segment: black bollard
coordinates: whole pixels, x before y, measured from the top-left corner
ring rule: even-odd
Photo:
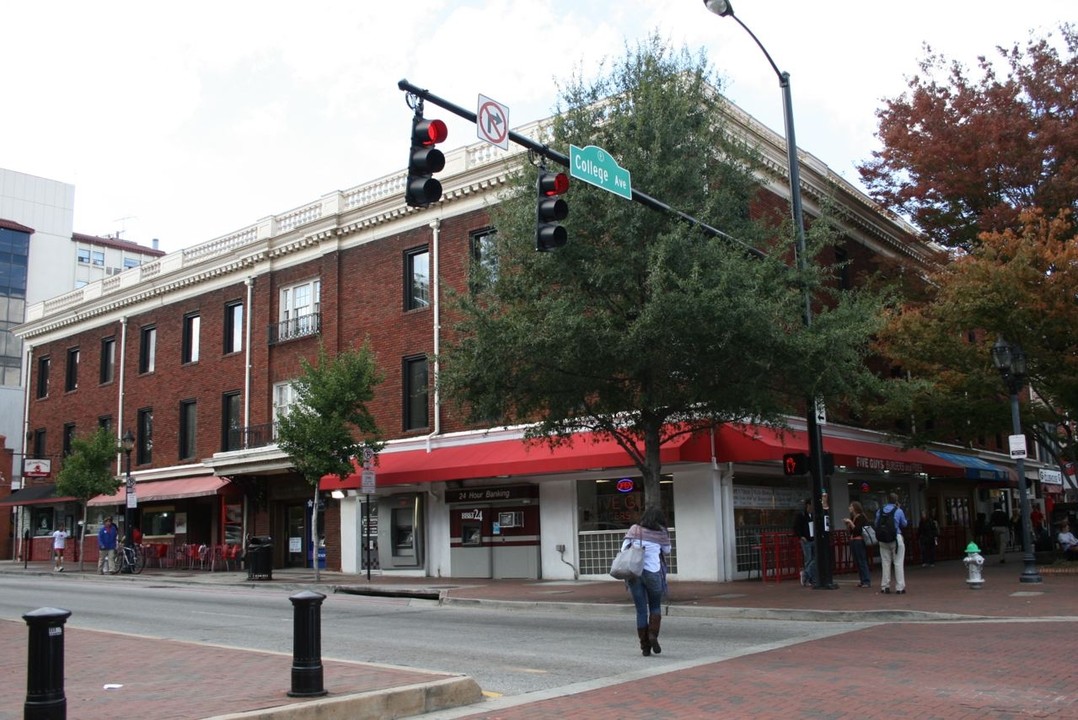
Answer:
[[[294,607],[294,651],[291,690],[286,694],[291,697],[302,697],[321,696],[326,694],[323,684],[323,666],[321,661],[320,640],[320,607],[326,596],[312,591],[303,591],[289,597]]]
[[[23,615],[29,629],[27,681],[27,691],[24,707],[24,720],[66,720],[66,698],[64,690],[64,642],[63,627],[71,611],[54,608],[42,608]]]

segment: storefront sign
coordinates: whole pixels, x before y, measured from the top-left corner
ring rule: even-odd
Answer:
[[[735,484],[733,488],[734,507],[743,508],[764,508],[771,509],[800,507],[807,491],[786,487],[741,486]]]
[[[1055,485],[1062,486],[1062,474],[1059,470],[1042,469],[1044,468],[1038,470],[1040,482],[1045,485]]]
[[[855,456],[855,468],[865,470],[899,472],[900,473],[926,473],[924,465],[920,463],[889,459],[873,458],[861,456]]]
[[[483,488],[451,489],[445,491],[445,503],[466,503],[500,501],[509,500],[538,498],[538,486],[534,485],[511,486]]]

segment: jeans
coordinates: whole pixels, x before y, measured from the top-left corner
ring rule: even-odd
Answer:
[[[629,590],[634,602],[636,613],[637,628],[648,628],[648,614],[661,614],[661,604],[663,579],[661,573],[644,570],[641,577],[627,582]]]
[[[816,568],[815,545],[814,539],[810,539],[800,538],[804,561],[804,570],[807,582],[813,585],[816,585]]]
[[[863,539],[854,539],[850,541],[850,548],[858,569],[860,585],[870,585],[871,580],[870,575],[870,571],[867,559],[867,549]]]

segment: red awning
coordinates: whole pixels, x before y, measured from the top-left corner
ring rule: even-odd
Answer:
[[[552,449],[546,444],[527,443],[521,439],[489,441],[435,448],[428,452],[424,449],[380,453],[375,468],[378,487],[406,484],[521,475],[539,475],[610,468],[625,468],[631,465],[629,457],[623,449],[612,440],[595,438],[594,434],[585,433],[578,436],[571,446],[562,446]],[[685,435],[662,446],[660,456],[662,464],[698,459],[700,441]],[[337,475],[324,476],[319,487],[325,491],[360,488],[359,469],[343,480]]]
[[[963,477],[966,472],[963,468],[932,453],[917,449],[906,450],[891,444],[823,436],[823,451],[834,456],[835,464],[853,470],[884,471],[907,473],[925,473],[932,476],[949,477]],[[783,454],[791,452],[806,452],[808,447],[806,433],[796,431],[782,431],[763,426],[745,425],[723,425],[718,434],[716,455],[719,462],[781,461]]]
[[[211,476],[202,477],[136,482],[136,498],[139,503],[180,499],[220,494],[224,488],[230,484],[227,479]],[[89,501],[87,505],[94,506],[122,505],[126,503],[126,489],[123,485],[113,495],[98,495]]]

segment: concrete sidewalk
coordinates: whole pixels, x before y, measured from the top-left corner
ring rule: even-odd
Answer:
[[[140,715],[160,720],[202,720],[206,718],[382,718],[405,717],[477,703],[482,699],[479,687],[469,678],[396,667],[329,661],[325,662],[326,699],[310,700],[289,698],[291,658],[274,654],[66,628],[68,718],[112,720],[127,713],[134,701]],[[840,621],[916,622],[905,635],[932,642],[932,623],[1002,618],[1053,620],[1068,624],[1078,618],[1078,566],[1041,567],[1043,583],[1019,583],[1023,565],[1016,554],[1004,564],[986,563],[984,587],[973,591],[966,583],[966,568],[959,560],[907,569],[907,593],[899,596],[856,587],[856,576],[836,576],[837,590],[803,588],[796,582],[671,582],[667,609],[669,615]],[[628,621],[633,605],[621,581],[443,579],[384,575],[363,576],[322,571],[316,584],[313,570],[273,570],[273,580],[249,581],[244,572],[150,569],[137,576],[124,575],[102,578],[67,567],[73,581],[239,585],[280,589],[432,598],[444,603],[534,608],[538,611],[624,613]],[[0,701],[0,720],[21,718],[26,676],[26,652],[7,653],[1,665],[21,691]],[[23,622],[0,621],[0,635],[8,647],[25,648],[27,631]],[[701,703],[717,669],[680,672],[671,682],[698,683]],[[587,717],[622,717],[628,709],[624,689],[593,699],[611,704],[607,712]],[[547,717],[566,714],[565,708],[537,702],[534,708],[496,717]],[[0,574],[52,574],[48,565],[2,562]],[[684,708],[672,717],[697,717]],[[122,688],[104,691],[104,684],[123,684]],[[107,647],[108,663],[101,663],[102,647]],[[1021,658],[1005,646],[1002,655]]]

